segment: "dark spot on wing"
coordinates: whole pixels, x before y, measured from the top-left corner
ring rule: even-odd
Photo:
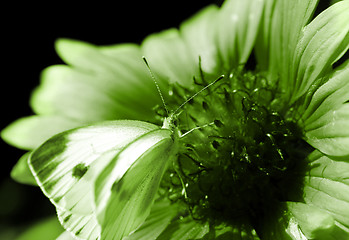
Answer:
[[[84,227],[81,228],[74,234],[78,236],[82,231]]]
[[[53,161],[50,162],[44,166],[43,165],[40,169],[36,169],[34,168],[36,171],[36,173],[41,182],[43,182],[52,175],[52,174],[59,164],[59,162]]]
[[[87,171],[89,167],[90,166],[86,166],[82,163],[80,163],[74,167],[72,172],[72,176],[78,179],[79,179],[84,176],[84,175]]]
[[[66,216],[63,221],[65,223],[69,221],[72,215],[71,213],[70,215]]]
[[[125,189],[124,190],[120,192],[119,196],[119,200],[120,202],[123,201],[128,201],[130,199],[130,195],[131,196],[129,191]]]
[[[130,196],[129,191],[129,190],[124,188],[123,190],[122,187],[124,183],[124,179],[122,178],[118,181],[114,182],[114,183],[111,189],[112,191],[113,192],[118,194],[119,198],[120,201],[127,200],[128,200],[129,196]]]
[[[54,202],[57,203],[63,198],[63,195],[59,196],[55,196],[53,199]]]
[[[154,174],[149,174],[142,180],[149,182],[146,196],[144,197],[142,202],[141,202],[138,210],[140,214],[150,208],[150,206],[152,206],[156,192],[159,187],[161,176],[158,174],[152,175]]]
[[[112,186],[111,191],[115,192],[119,192],[122,186],[124,181],[123,182],[123,178],[122,178],[119,180],[114,182]]]
[[[148,195],[148,196],[144,198],[142,202],[140,203],[138,211],[140,215],[141,214],[148,209],[149,209],[152,204],[154,199],[154,195]]]
[[[63,132],[53,137],[47,141],[42,145],[34,152],[30,158],[30,163],[40,179],[43,180],[47,178],[56,168],[60,161],[56,161],[56,157],[60,155],[63,151],[64,152],[67,146],[67,142],[69,141],[66,137],[67,133]]]
[[[56,178],[58,179],[53,179],[49,181],[44,183],[43,186],[45,190],[49,193],[52,192],[57,183],[59,182],[60,178]]]

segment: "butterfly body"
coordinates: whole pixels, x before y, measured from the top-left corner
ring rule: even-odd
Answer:
[[[178,139],[182,137],[182,135],[180,131],[177,126],[177,119],[181,112],[179,113],[172,113],[167,117],[164,119],[162,129],[167,130],[169,130],[174,141],[176,144],[178,141]]]

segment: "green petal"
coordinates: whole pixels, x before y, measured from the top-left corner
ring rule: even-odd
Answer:
[[[326,240],[332,240],[345,239],[349,239],[349,228],[344,226],[337,222],[334,224],[336,224],[335,228],[332,232],[330,237],[327,239],[323,239]]]
[[[284,238],[286,239],[299,240],[308,240],[308,239],[304,234],[300,228],[298,223],[295,217],[290,217],[286,231],[288,235]],[[271,238],[270,240],[272,240]],[[290,216],[290,213],[289,214]]]
[[[204,237],[204,235],[208,233],[209,229],[209,228],[207,224],[202,224],[193,220],[189,217],[185,217],[187,218],[181,218],[177,220],[172,222],[162,233],[157,239],[158,240],[169,240],[190,239],[199,239],[203,237]]]
[[[260,221],[260,225],[258,226],[258,234],[262,240],[295,240],[322,239],[320,238],[307,238],[310,236],[321,236],[325,233],[331,236],[335,233],[339,236],[344,232],[340,230],[333,216],[323,209],[306,202],[306,204],[302,203],[284,202],[284,206],[279,209],[275,209],[271,214],[275,214],[275,211],[279,212],[277,216],[271,217],[267,215],[262,219]],[[321,240],[327,240],[326,238]]]
[[[199,56],[201,59],[201,67],[204,72],[213,73],[218,72],[219,64],[217,53],[217,49],[214,41],[215,21],[214,21],[217,16],[218,11],[218,7],[214,5],[205,8],[188,20],[181,24],[180,29],[180,33],[185,42],[188,47],[189,51],[191,52],[192,58],[195,62],[195,66],[199,66]]]
[[[314,92],[316,93],[309,93],[311,99],[305,101],[305,109],[302,115],[302,119],[307,129],[311,129],[317,127],[319,122],[319,118],[328,113],[338,108],[349,99],[349,62],[348,60],[339,67],[329,76],[327,81]]]
[[[27,150],[31,150],[37,147],[41,144],[46,140],[55,134],[60,132],[80,125],[81,123],[59,116],[30,116],[28,117],[20,118],[1,131],[1,137],[8,143],[16,147]]]
[[[325,192],[310,186],[306,186],[304,189],[305,195],[305,201],[310,204],[312,204],[320,208],[321,209],[328,211],[338,222],[346,226],[349,226],[349,213],[348,211],[349,207],[349,203],[346,201],[338,199],[330,195]],[[335,185],[332,186],[335,187]]]
[[[336,221],[345,226],[349,226],[349,193],[348,170],[349,168],[348,157],[338,158],[339,160],[326,156],[315,150],[309,157],[311,171],[309,172],[309,176],[305,177],[304,199],[307,204],[313,205],[329,213]]]
[[[217,30],[216,37],[216,42],[218,46],[218,52],[222,60],[225,69],[230,70],[240,64],[245,64],[250,55],[255,42],[263,9],[263,1],[261,0],[242,1],[236,0],[229,0],[224,2],[219,14],[216,25]]]
[[[295,78],[295,91],[293,94],[293,100],[295,100],[307,92],[309,88],[323,73],[328,71],[331,69],[331,65],[343,55],[347,50],[349,46],[349,1],[342,1],[333,5],[318,16],[308,25],[304,28],[302,37],[298,43],[294,62]]]
[[[345,184],[349,185],[349,157],[337,158],[327,156],[322,153],[318,151],[315,151],[309,155],[308,159],[310,164],[309,163],[310,168],[309,175],[315,177],[324,178],[339,182],[345,183]]]
[[[266,0],[265,8],[260,32],[256,46],[256,54],[257,60],[262,69],[269,69],[270,80],[275,81],[279,76],[281,79],[282,88],[292,91],[293,87],[293,81],[289,76],[290,72],[294,71],[290,67],[292,63],[295,49],[303,28],[311,18],[317,4],[318,0],[295,0],[291,1],[287,0]]]
[[[30,170],[27,162],[30,155],[30,152],[28,152],[21,157],[13,168],[11,172],[11,177],[15,180],[20,183],[32,185],[37,185],[35,179]]]
[[[72,65],[71,67],[67,66],[52,66],[43,71],[42,78],[42,82],[38,89],[34,92],[31,103],[32,107],[37,114],[59,114],[80,121],[89,123],[98,121],[122,118],[134,119],[151,120],[153,117],[152,107],[161,102],[157,93],[153,81],[150,77],[145,65],[142,59],[142,55],[138,46],[130,44],[124,44],[107,47],[97,47],[86,43],[70,40],[58,40],[56,46],[58,52],[65,61]],[[160,82],[160,87],[164,89],[164,85]]]
[[[70,65],[79,69],[89,71],[89,72],[93,71],[97,71],[101,69],[104,60],[101,55],[98,54],[96,47],[91,44],[80,41],[69,39],[58,39],[55,43],[56,52],[60,57],[63,61]],[[91,57],[96,57],[99,64],[95,64],[95,60]]]
[[[39,240],[45,240],[56,239],[64,230],[58,222],[56,217],[53,217],[46,219],[40,221],[40,222],[36,223],[18,237],[17,236],[16,240],[34,240],[32,239]]]
[[[155,202],[153,206],[150,214],[142,225],[133,233],[129,236],[124,238],[123,240],[155,240],[167,226],[170,222],[177,214],[178,208],[176,205],[172,205],[167,199],[163,200],[159,200]]]
[[[302,231],[307,238],[312,239],[320,239],[319,236],[323,239],[328,239],[329,234],[332,232],[335,227],[335,222],[331,215],[324,211],[319,209],[316,207],[312,206],[302,203],[289,202],[287,205],[289,210],[295,218]]]
[[[306,179],[306,185],[319,191],[321,191],[332,197],[342,201],[347,202],[347,206],[349,203],[349,187],[347,184],[329,179],[328,180],[325,176],[319,177],[312,176],[307,178]],[[349,208],[347,208],[348,210],[346,216],[347,214],[348,220],[349,218]],[[349,219],[348,222],[349,224]]]
[[[278,32],[271,32],[272,27],[271,22],[272,24],[272,17],[274,13],[275,9],[276,1],[271,0],[267,0],[264,4],[263,14],[261,20],[259,31],[255,45],[255,49],[254,50],[259,68],[262,70],[268,70],[270,58],[271,50],[271,46],[270,39],[272,35],[271,34],[275,35]]]
[[[178,83],[184,86],[191,87],[193,77],[199,72],[199,67],[196,59],[193,58],[190,50],[183,39],[181,37],[177,29],[170,29],[162,32],[150,35],[141,43],[142,51],[148,62],[152,71],[158,75],[161,81],[167,81],[173,83]]]
[[[345,103],[349,98],[349,61],[346,61],[334,72],[329,76],[329,80],[321,86],[313,93],[309,93],[309,100],[306,100],[304,106],[301,108],[307,108],[304,110],[299,110],[300,112],[305,111],[302,115],[302,122],[306,135],[306,140],[316,148],[327,154],[336,156],[349,155],[349,131],[348,133],[349,104]]]
[[[313,235],[317,236],[315,239],[318,240],[332,240],[349,239],[349,231],[347,228],[335,221],[334,226],[329,229],[323,229],[323,232],[319,229],[318,231],[314,231]],[[314,238],[307,238],[302,231],[300,226],[295,217],[291,217],[289,221],[289,224],[287,230],[288,234],[292,237],[292,240],[303,240],[314,239]],[[275,239],[271,239],[269,240],[273,240]],[[318,222],[318,220],[315,221]]]
[[[317,121],[314,124],[316,127],[312,129],[306,129],[306,138],[307,142],[324,153],[334,156],[342,156],[349,155],[349,102],[338,109],[334,109],[323,116]]]

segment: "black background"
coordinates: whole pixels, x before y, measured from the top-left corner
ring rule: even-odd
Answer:
[[[219,4],[221,0],[202,0],[192,1],[179,0],[162,2],[150,1],[115,1],[115,3],[99,1],[87,1],[80,5],[62,1],[52,1],[42,4],[23,3],[15,2],[2,6],[1,23],[1,57],[2,61],[1,68],[1,107],[0,130],[16,119],[33,114],[28,104],[31,92],[39,83],[39,78],[41,70],[50,65],[62,63],[54,49],[54,40],[63,37],[77,39],[100,45],[104,45],[128,42],[140,43],[142,39],[151,33],[160,31],[167,28],[176,27],[184,20],[192,15],[203,7],[211,3]],[[8,145],[0,140],[1,165],[0,170],[0,232],[10,228],[21,228],[32,222],[49,214],[54,214],[54,209],[38,188],[19,184],[10,179],[9,174],[15,163],[24,152]]]

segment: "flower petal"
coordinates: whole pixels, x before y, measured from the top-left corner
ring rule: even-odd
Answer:
[[[308,158],[310,170],[309,173],[310,176],[324,178],[339,182],[345,183],[345,184],[349,185],[349,157],[337,158],[327,156],[322,153],[318,151],[315,151],[309,155]]]
[[[191,18],[181,24],[180,28],[180,32],[181,36],[184,40],[189,50],[192,54],[192,58],[196,64],[195,66],[199,66],[199,56],[201,59],[201,66],[203,71],[210,73],[218,72],[217,69],[219,66],[217,49],[214,42],[215,19],[217,16],[218,10],[218,6],[212,5],[205,8]]]
[[[73,128],[79,126],[81,123],[59,116],[51,115],[53,116],[31,116],[22,118],[17,120],[1,131],[1,136],[4,140],[10,144],[23,149],[30,150],[34,149],[40,145],[46,140],[55,134],[65,130]],[[11,177],[15,180],[19,182],[24,184],[37,185],[35,180],[29,169],[27,162],[28,156],[29,158],[29,153],[25,153],[19,160],[13,168],[11,172]]]
[[[349,61],[347,61],[328,77],[329,79],[313,93],[309,93],[309,96],[304,105],[299,110],[299,112],[305,111],[302,115],[301,122],[304,127],[306,138],[306,140],[316,148],[327,154],[336,156],[347,155],[349,154],[349,134],[348,130],[349,106],[346,102],[349,98]]]
[[[344,201],[349,202],[349,186],[346,184],[336,181],[329,179],[325,179],[322,177],[310,177],[312,178],[308,178],[308,180],[307,184],[322,191],[327,193],[327,194],[336,198]],[[349,219],[349,214],[348,217]]]
[[[271,45],[270,41],[272,34],[276,34],[278,32],[272,32],[272,17],[274,13],[275,9],[276,1],[270,0],[269,1],[265,1],[264,6],[263,13],[260,26],[255,45],[255,53],[258,65],[261,70],[268,70],[269,64],[269,60],[271,52]]]
[[[345,226],[349,226],[349,195],[348,172],[348,157],[340,158],[340,159],[346,161],[336,161],[324,155],[317,151],[316,151],[309,155],[310,167],[314,167],[309,171],[309,176],[305,177],[304,197],[305,203],[316,206],[332,215],[334,219]]]
[[[309,90],[309,88],[319,77],[323,73],[331,70],[331,65],[343,55],[347,50],[349,46],[349,1],[341,1],[333,5],[319,15],[308,25],[303,30],[303,35],[297,45],[297,49],[294,62],[295,77],[291,79],[296,79],[295,86],[295,91],[293,94],[293,102]]]
[[[27,162],[31,152],[27,152],[21,157],[13,168],[11,172],[11,178],[15,180],[20,183],[25,184],[33,185],[37,186],[37,185],[36,181],[30,170]]]
[[[343,200],[338,199],[330,195],[325,192],[310,186],[306,186],[304,189],[305,195],[305,200],[307,203],[312,204],[328,212],[340,223],[346,226],[349,226],[349,211],[349,203]],[[336,187],[335,185],[332,187]]]
[[[162,233],[157,239],[158,240],[168,240],[189,239],[199,239],[203,237],[209,230],[208,224],[202,224],[198,222],[194,221],[189,217],[186,217],[172,222]]]
[[[332,240],[345,239],[349,239],[349,228],[344,226],[337,222],[336,221],[336,226],[331,235],[328,239],[323,239],[326,240]]]
[[[304,191],[305,193],[305,199],[306,203],[317,206],[332,215],[336,222],[336,229],[332,234],[333,236],[347,234],[349,235],[349,230],[347,229],[349,222],[349,167],[349,156],[339,158],[331,157],[325,155],[318,151],[315,151],[309,155],[308,159],[310,168],[309,175],[305,179],[306,186]]]
[[[307,142],[324,153],[334,156],[342,156],[349,155],[349,102],[338,109],[334,109],[323,116],[312,125],[317,127],[312,129],[306,128],[306,134],[305,132]]]
[[[31,103],[32,107],[37,114],[58,114],[87,123],[121,118],[149,120],[153,117],[152,107],[160,103],[160,99],[157,93],[153,81],[150,77],[145,65],[142,59],[140,50],[138,46],[130,44],[124,44],[107,47],[96,47],[86,43],[70,40],[58,40],[56,46],[58,52],[64,60],[72,65],[72,67],[64,66],[52,66],[43,71],[42,78],[42,84],[33,94]],[[164,84],[159,83],[160,87],[164,89]]]
[[[298,202],[289,202],[287,205],[289,210],[295,218],[305,236],[310,239],[319,239],[320,236],[323,239],[331,233],[335,227],[335,222],[331,215],[326,212],[315,207],[310,205]]]
[[[286,239],[299,240],[308,240],[308,239],[301,230],[297,221],[294,216],[289,219],[288,225],[286,231],[288,234],[288,238]],[[270,240],[272,240],[271,238]]]
[[[46,140],[55,134],[65,130],[79,126],[81,123],[59,116],[54,115],[50,116],[32,116],[21,118],[12,123],[4,129],[3,129],[1,133],[1,137],[7,142],[15,147],[27,150],[31,150],[37,147],[41,144]]]
[[[180,35],[178,29],[170,29],[149,36],[141,43],[142,50],[149,64],[152,71],[157,74],[162,81],[167,81],[173,83],[178,83],[189,88],[192,83],[192,79],[198,72],[199,68],[196,60],[192,58],[190,50]]]
[[[133,233],[127,237],[122,240],[155,240],[167,226],[170,222],[177,214],[178,209],[176,205],[172,205],[167,199],[161,200],[155,202],[149,215],[143,224]]]
[[[291,1],[287,0],[268,0],[266,3],[260,32],[256,46],[256,55],[258,63],[261,65],[262,69],[268,69],[270,73],[270,80],[276,80],[279,76],[281,79],[281,84],[283,88],[292,91],[293,87],[293,80],[289,78],[289,74],[292,70],[291,65],[296,45],[301,35],[301,31],[312,16],[318,0],[295,0]]]
[[[310,92],[310,100],[306,100],[304,106],[305,109],[302,115],[302,121],[304,121],[306,129],[311,129],[319,125],[315,124],[319,118],[327,113],[332,111],[336,109],[344,103],[349,99],[349,60],[347,60],[330,75],[325,83],[316,89],[317,90],[313,93]]]
[[[318,177],[312,176],[308,178],[307,179],[306,184],[311,187],[320,191],[324,192],[332,197],[347,202],[349,205],[349,185],[348,185],[344,183],[325,178],[326,177]],[[348,213],[348,217],[349,219],[349,215]]]
[[[43,219],[38,222],[37,222],[32,225],[17,237],[16,240],[34,240],[32,239],[39,240],[56,239],[64,230],[58,222],[56,217],[51,217]],[[70,238],[65,238],[65,240],[67,240]]]
[[[263,1],[261,0],[242,1],[236,0],[229,0],[224,2],[219,14],[216,25],[217,29],[216,41],[218,45],[218,51],[223,63],[225,69],[230,70],[240,64],[245,64],[250,55],[255,42],[263,9]]]

